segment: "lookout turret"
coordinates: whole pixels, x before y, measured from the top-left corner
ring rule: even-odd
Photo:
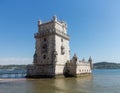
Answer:
[[[90,61],[90,68],[93,69],[93,67],[91,55],[88,60],[89,63]]]

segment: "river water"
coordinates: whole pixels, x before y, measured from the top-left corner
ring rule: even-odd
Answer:
[[[27,79],[23,78],[11,79],[8,78],[4,79],[0,79],[0,93],[120,93],[120,70],[93,70],[93,74],[90,76],[75,78],[66,78],[48,79]]]

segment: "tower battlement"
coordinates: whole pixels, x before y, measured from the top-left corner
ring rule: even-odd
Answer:
[[[39,20],[38,23],[38,32],[44,31],[48,30],[46,31],[55,30],[53,31],[57,30],[61,30],[60,31],[67,34],[67,24],[63,21],[59,21],[56,16],[53,16],[53,19],[47,22],[41,23],[43,22]]]

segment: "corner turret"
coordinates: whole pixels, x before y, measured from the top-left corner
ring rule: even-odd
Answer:
[[[57,21],[57,16],[55,14],[53,17],[53,21]]]
[[[88,61],[90,64],[91,71],[93,68],[92,60],[91,55],[88,60]]]
[[[82,62],[85,62],[85,60],[83,56]]]
[[[77,53],[75,53],[72,59],[73,59],[73,62],[76,63],[78,59],[77,55],[75,54]]]
[[[42,22],[39,18],[38,22],[38,26],[42,24]]]

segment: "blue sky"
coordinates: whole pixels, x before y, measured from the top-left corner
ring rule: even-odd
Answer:
[[[120,62],[120,0],[0,0],[0,64],[31,64],[33,56],[35,49],[34,50],[35,44],[34,33],[38,32],[37,31],[37,23],[38,19],[40,19],[44,22],[51,20],[51,19],[53,15],[57,15],[60,20],[63,20],[67,22],[68,26],[68,34],[69,34],[71,38],[70,42],[71,52],[71,56],[76,52],[80,60],[84,57],[87,60],[91,55],[92,57],[94,62],[105,61],[116,62]]]

